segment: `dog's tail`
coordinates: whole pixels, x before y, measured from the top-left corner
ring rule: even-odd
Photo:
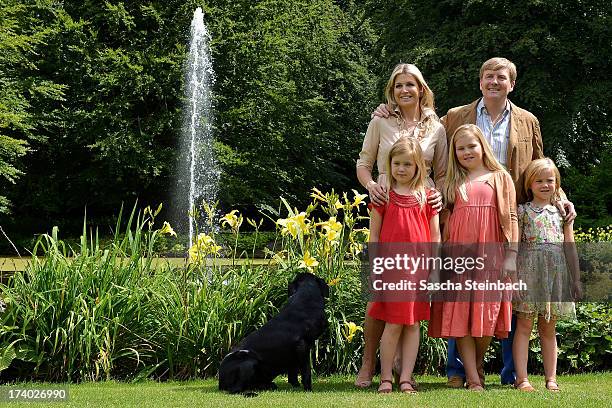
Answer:
[[[257,369],[260,359],[258,354],[250,350],[238,350],[228,354],[221,363],[219,371],[219,389],[226,391],[232,394],[239,393],[249,390],[253,385],[257,377]],[[256,396],[256,393],[245,393],[245,396]]]

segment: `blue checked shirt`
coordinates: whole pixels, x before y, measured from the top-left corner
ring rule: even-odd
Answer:
[[[477,113],[476,124],[482,131],[486,139],[489,143],[496,158],[503,166],[507,168],[507,152],[509,141],[510,119],[510,105],[508,101],[506,102],[506,106],[501,116],[495,124],[492,123],[493,119],[490,116],[484,104],[482,97],[477,106]]]

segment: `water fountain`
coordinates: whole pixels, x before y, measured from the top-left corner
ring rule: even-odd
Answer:
[[[181,195],[186,193],[186,181],[189,180],[188,187],[188,200],[179,211],[184,218],[186,212],[196,208],[203,200],[209,203],[215,203],[218,191],[219,170],[214,156],[212,128],[212,87],[215,79],[209,45],[210,35],[204,23],[202,9],[198,7],[195,11],[191,24],[191,31],[188,58],[186,68],[186,102],[184,110],[184,122],[181,146],[182,151],[181,164],[184,168],[179,171],[179,185],[183,184]],[[189,247],[192,246],[196,230],[205,231],[206,227],[196,228],[196,219],[189,217]]]

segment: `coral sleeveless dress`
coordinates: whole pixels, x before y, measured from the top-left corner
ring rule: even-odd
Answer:
[[[460,298],[467,301],[452,301],[432,302],[431,317],[428,329],[430,337],[462,337],[469,335],[474,337],[493,336],[500,338],[506,338],[510,329],[512,314],[512,305],[507,296],[503,301],[505,293],[499,292],[499,301],[491,301],[498,295],[494,292],[473,291],[467,293],[467,298]],[[496,192],[492,184],[494,179],[491,177],[483,181],[473,181],[467,184],[468,202],[463,200],[457,190],[455,205],[447,226],[450,230],[449,244],[456,243],[504,243],[504,237],[499,220],[497,205]],[[479,251],[488,255],[489,260],[496,258],[493,262],[487,261],[484,274],[478,275],[478,280],[483,282],[487,279],[495,280],[499,279],[503,258],[502,245],[480,245]],[[490,254],[497,250],[498,254]]]
[[[387,204],[382,206],[372,206],[374,210],[378,211],[383,217],[382,225],[379,239],[379,243],[429,243],[431,239],[429,225],[430,219],[438,213],[427,202],[422,209],[415,195],[401,195],[392,190],[389,193],[389,200]],[[395,324],[411,325],[422,320],[428,320],[430,312],[428,302],[410,301],[394,301],[392,302],[374,302],[368,314],[376,319]],[[422,279],[427,279],[427,271],[420,271]]]

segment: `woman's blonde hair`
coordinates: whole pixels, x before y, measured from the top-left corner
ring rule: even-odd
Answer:
[[[402,74],[410,74],[415,78],[419,89],[419,104],[421,115],[425,117],[422,123],[422,129],[423,135],[428,135],[433,126],[433,122],[440,121],[435,112],[434,95],[424,78],[420,70],[415,65],[406,63],[401,63],[396,65],[392,72],[385,88],[385,94],[388,106],[389,104],[394,112],[397,109],[398,105],[394,95],[394,88],[397,77]]]
[[[467,190],[465,184],[468,179],[468,171],[460,164],[455,151],[455,143],[458,138],[466,135],[476,137],[481,146],[483,155],[483,163],[486,168],[493,172],[506,170],[504,168],[495,157],[488,142],[486,141],[482,132],[475,124],[466,124],[457,128],[451,138],[449,148],[448,166],[445,179],[444,194],[447,203],[454,203],[456,198],[456,191],[458,188],[461,198],[467,202]]]
[[[427,175],[426,170],[426,166],[423,157],[423,153],[420,144],[416,139],[407,137],[402,137],[394,143],[389,152],[387,158],[386,163],[387,179],[386,177],[387,199],[389,192],[395,183],[391,170],[393,157],[402,154],[407,154],[414,163],[416,168],[414,175],[410,181],[408,187],[415,191],[415,195],[421,207],[425,205],[427,199],[425,189]]]
[[[561,179],[559,170],[553,161],[549,158],[543,158],[541,159],[536,159],[529,163],[524,173],[524,181],[523,186],[525,195],[529,201],[533,200],[534,196],[531,190],[531,185],[537,176],[544,170],[551,169],[555,177],[555,190],[551,197],[552,202],[560,200],[560,185]]]

